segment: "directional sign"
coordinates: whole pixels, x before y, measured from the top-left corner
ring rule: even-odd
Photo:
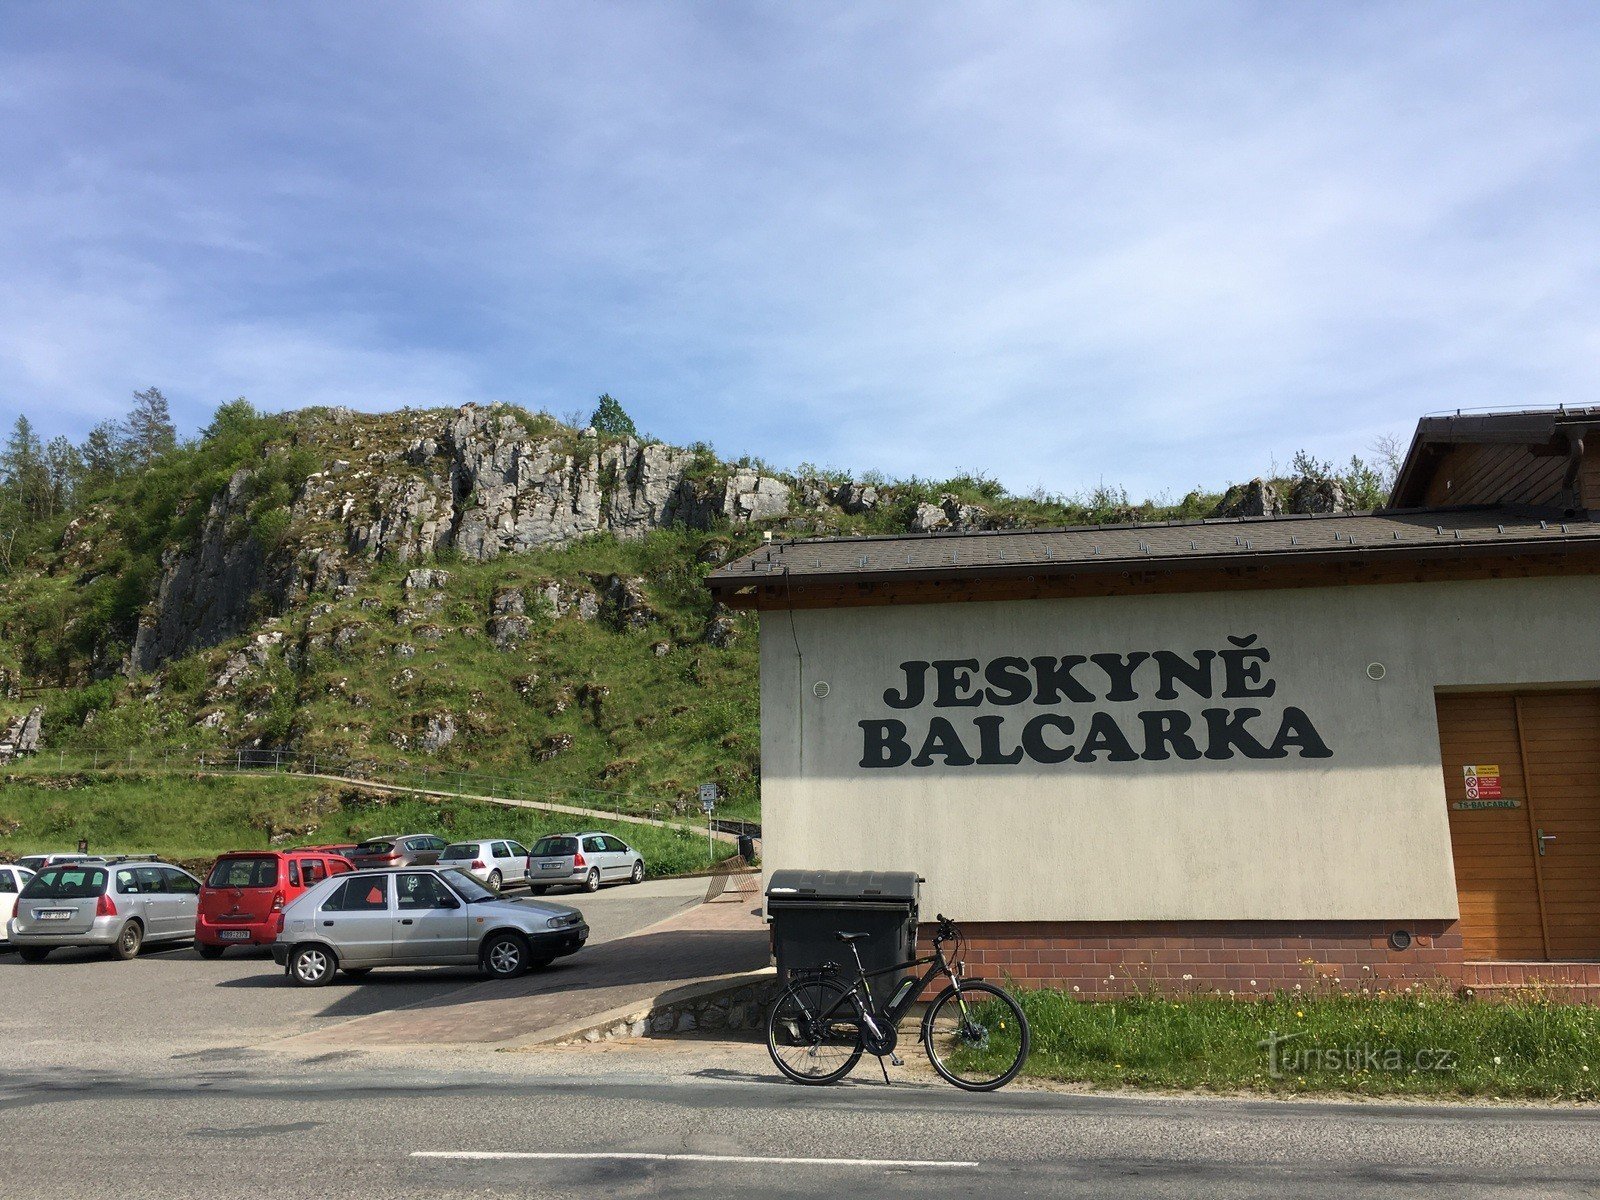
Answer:
[[[713,783],[699,785],[698,793],[703,813],[709,814],[713,812],[719,793],[718,785]]]

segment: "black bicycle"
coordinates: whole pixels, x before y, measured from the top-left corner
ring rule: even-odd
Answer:
[[[857,944],[870,936],[864,933],[838,933],[838,940],[848,946],[855,962],[856,978],[847,986],[839,980],[836,963],[800,972],[772,1006],[767,1023],[767,1046],[775,1064],[789,1078],[805,1084],[829,1084],[849,1074],[864,1052],[877,1056],[887,1084],[886,1055],[895,1066],[905,1065],[896,1053],[899,1023],[931,981],[942,974],[949,984],[926,1008],[919,1038],[934,1069],[954,1086],[973,1091],[995,1090],[1010,1081],[1023,1066],[1030,1048],[1030,1029],[1021,1007],[1008,993],[986,981],[966,977],[960,953],[963,938],[954,922],[940,914],[931,956],[868,972],[864,969]],[[874,1000],[869,978],[910,971],[927,966],[920,978],[907,975],[882,1007]],[[956,942],[954,966],[944,953],[944,944]]]

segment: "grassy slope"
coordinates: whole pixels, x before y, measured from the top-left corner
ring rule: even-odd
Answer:
[[[285,776],[128,775],[15,777],[4,785],[0,814],[0,856],[13,859],[23,854],[74,849],[81,837],[97,852],[156,853],[186,864],[203,864],[224,850],[265,848],[275,834],[286,837],[279,845],[342,843],[393,833],[436,833],[453,840],[508,837],[528,844],[542,834],[574,829],[574,818],[470,801],[397,797],[352,786],[327,784]],[[614,833],[641,851],[652,874],[676,874],[706,869],[708,861],[705,838],[626,822],[583,824]],[[731,854],[732,847],[719,841],[715,846],[718,858]]]
[[[1379,995],[1313,995],[1285,993],[1252,1002],[1221,996],[1082,1002],[1056,990],[1020,994],[1033,1034],[1033,1051],[1025,1071],[1037,1077],[1102,1085],[1276,1093],[1345,1092],[1374,1096],[1407,1094],[1579,1100],[1600,1100],[1600,1006],[1551,1003],[1534,996],[1513,1001],[1486,1003],[1416,989],[1408,993]],[[1278,1050],[1281,1077],[1273,1076],[1262,1041],[1273,1034],[1290,1036]]]

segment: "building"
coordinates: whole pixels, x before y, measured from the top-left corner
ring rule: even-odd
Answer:
[[[958,917],[971,938],[970,963],[989,973],[1101,995],[1147,985],[1261,991],[1319,978],[1375,987],[1438,976],[1477,989],[1541,980],[1600,987],[1600,519],[1600,408],[1423,420],[1385,511],[1041,530],[778,541],[717,569],[708,584],[721,602],[760,613],[764,854],[769,868],[914,869],[926,877],[925,910]]]

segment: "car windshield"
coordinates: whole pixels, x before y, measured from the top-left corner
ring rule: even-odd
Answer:
[[[453,869],[440,872],[441,876],[446,879],[453,890],[469,903],[498,899],[497,894],[478,882],[473,876],[459,869]]]
[[[360,854],[387,854],[393,850],[394,844],[392,840],[372,840],[356,845],[354,852]]]
[[[104,869],[81,867],[55,867],[45,869],[31,879],[21,894],[21,898],[44,899],[81,899],[99,896],[104,890],[108,873]]]
[[[440,854],[441,860],[469,860],[477,857],[478,849],[477,844],[464,843],[450,845]]]
[[[264,888],[276,886],[278,879],[278,865],[276,857],[263,855],[220,859],[214,866],[207,881],[207,886],[215,888]]]
[[[576,853],[577,847],[576,838],[552,836],[540,839],[533,847],[530,853],[534,856],[570,856]]]
[[[36,870],[44,865],[46,860],[44,856],[30,856],[18,859],[18,865],[29,869]]]

